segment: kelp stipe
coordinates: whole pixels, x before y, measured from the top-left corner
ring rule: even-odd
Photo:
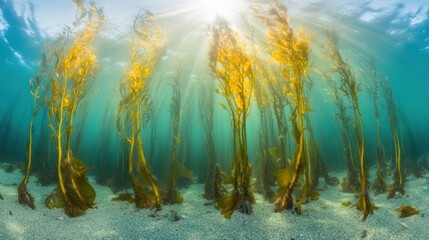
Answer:
[[[205,134],[205,143],[207,154],[207,173],[205,181],[204,190],[204,198],[211,200],[216,198],[216,184],[215,180],[216,172],[216,167],[217,165],[216,160],[215,143],[213,134],[214,114],[214,93],[215,85],[213,80],[209,78],[209,82],[205,82],[201,81],[199,88],[200,93],[199,100],[199,115]]]
[[[380,111],[379,109],[380,95],[380,79],[377,74],[374,62],[370,61],[369,65],[370,75],[370,81],[367,86],[373,105],[373,110],[375,118],[376,123],[377,139],[377,146],[376,150],[377,162],[376,178],[373,184],[373,189],[376,195],[386,192],[388,187],[384,179],[383,168],[384,148],[381,139]]]
[[[259,138],[258,144],[259,148],[259,154],[260,162],[256,169],[257,181],[255,184],[256,191],[262,194],[266,200],[271,201],[274,195],[274,191],[271,187],[275,181],[272,174],[274,170],[278,168],[276,161],[278,161],[276,147],[271,147],[275,144],[272,117],[272,111],[270,103],[270,98],[268,93],[267,84],[268,79],[266,75],[268,75],[262,65],[255,61],[254,65],[258,66],[254,71],[256,76],[255,81],[255,98],[259,112],[259,116],[260,126],[258,134]],[[284,165],[284,162],[279,164]]]
[[[286,7],[279,2],[276,2],[268,7],[265,12],[256,14],[268,25],[267,38],[269,43],[270,55],[279,64],[281,77],[285,80],[285,84],[280,85],[283,92],[288,96],[291,106],[291,111],[292,137],[296,144],[292,162],[288,168],[284,168],[276,173],[279,187],[279,193],[275,196],[276,200],[276,206],[275,211],[279,212],[285,209],[290,210],[294,208],[294,203],[292,194],[300,176],[304,174],[303,169],[305,158],[305,121],[304,116],[310,110],[308,101],[304,94],[307,82],[308,62],[308,58],[310,50],[308,35],[302,30],[295,34],[289,23]]]
[[[218,201],[217,206],[221,209],[221,213],[227,218],[231,217],[234,211],[238,211],[248,214],[252,214],[252,206],[255,202],[250,183],[250,176],[252,168],[248,161],[247,148],[247,143],[246,120],[250,110],[250,101],[253,85],[253,75],[251,61],[245,50],[244,44],[240,40],[237,32],[231,29],[225,19],[218,17],[210,28],[209,66],[212,74],[218,81],[219,87],[215,91],[224,97],[226,104],[220,104],[230,115],[232,120],[233,138],[233,148],[234,156],[231,182],[233,188],[229,194]]]
[[[76,217],[84,214],[87,209],[94,207],[95,191],[88,182],[85,175],[90,169],[84,165],[84,163],[73,156],[71,148],[71,137],[74,130],[74,120],[79,104],[87,92],[87,87],[90,81],[93,77],[96,64],[96,57],[95,52],[90,45],[104,22],[103,12],[91,3],[89,9],[85,9],[84,1],[75,2],[80,13],[79,17],[74,24],[74,28],[66,28],[63,34],[59,36],[55,44],[55,62],[54,71],[51,76],[50,80],[50,90],[46,97],[48,106],[49,126],[52,132],[52,137],[55,139],[57,148],[57,159],[58,185],[55,191],[45,199],[45,203],[48,208],[64,208],[65,213],[70,217]],[[83,29],[78,33],[74,32],[80,28]],[[72,42],[70,47],[65,46],[70,42]]]
[[[31,118],[29,126],[29,140],[27,146],[27,163],[25,175],[23,180],[18,188],[18,199],[19,203],[26,205],[35,210],[34,198],[31,194],[27,187],[31,169],[33,157],[33,145],[34,123],[34,119],[36,115],[44,106],[43,102],[45,85],[49,79],[46,73],[49,73],[49,68],[51,65],[51,58],[48,54],[44,52],[41,61],[40,65],[40,69],[38,73],[34,78],[30,80],[30,92],[33,98],[33,101],[31,114]]]
[[[364,212],[363,220],[364,222],[369,214],[372,214],[376,207],[372,205],[368,191],[367,166],[366,168],[365,150],[364,131],[358,99],[358,95],[361,90],[355,76],[352,72],[350,63],[345,61],[339,51],[338,38],[332,33],[328,33],[328,47],[326,55],[330,60],[332,65],[333,71],[339,75],[339,88],[342,94],[348,101],[351,106],[354,127],[353,130],[357,145],[360,167],[360,189],[359,198],[355,208]]]
[[[388,115],[390,124],[394,150],[395,161],[395,165],[394,182],[389,188],[389,192],[388,197],[389,199],[395,197],[396,191],[403,195],[405,191],[403,187],[403,181],[404,183],[403,176],[401,166],[401,154],[402,156],[401,149],[401,141],[398,130],[398,121],[397,110],[396,105],[394,100],[393,91],[388,80],[389,79],[383,79],[380,83],[383,95],[384,101],[385,101]]]
[[[343,93],[336,79],[331,76],[327,74],[323,74],[324,77],[328,83],[329,86],[328,93],[331,96],[333,104],[335,105],[336,111],[334,115],[341,123],[339,127],[341,132],[342,140],[344,149],[343,154],[345,161],[346,171],[346,175],[341,183],[342,191],[349,193],[358,193],[360,185],[359,180],[359,175],[358,170],[356,167],[355,158],[355,154],[352,147],[352,143],[350,133],[350,125],[351,119],[347,115],[348,107],[344,99]]]
[[[245,22],[247,29],[249,32],[246,38],[250,40],[253,57],[252,67],[254,75],[254,98],[259,111],[259,121],[260,121],[258,134],[259,138],[257,155],[260,160],[258,165],[256,165],[256,176],[257,180],[254,184],[255,190],[263,195],[265,199],[270,201],[274,195],[274,191],[271,187],[275,182],[272,173],[277,167],[275,163],[277,162],[275,151],[274,143],[275,143],[272,117],[272,113],[268,88],[268,83],[270,80],[270,75],[263,63],[265,61],[259,55],[259,49],[256,44],[255,33],[255,27],[245,18]],[[271,150],[273,154],[269,154]]]
[[[161,201],[158,187],[147,163],[144,152],[142,138],[142,125],[147,122],[152,104],[148,89],[152,74],[163,53],[166,42],[162,31],[153,29],[154,17],[152,13],[147,11],[143,14],[139,13],[134,20],[134,29],[135,35],[132,40],[131,44],[130,63],[126,70],[124,79],[121,83],[120,88],[122,99],[118,106],[117,125],[117,131],[128,144],[128,170],[134,192],[135,205],[139,208],[150,208],[161,209]]]
[[[182,114],[182,110],[183,110],[180,84],[180,80],[182,73],[179,69],[173,78],[172,91],[173,91],[170,105],[171,123],[173,134],[173,148],[171,158],[171,164],[169,185],[167,187],[167,192],[165,198],[163,199],[166,204],[181,204],[184,200],[180,193],[179,193],[177,181],[180,177],[185,177],[192,180],[193,176],[191,171],[184,166],[178,159],[178,149],[180,142],[180,129]]]

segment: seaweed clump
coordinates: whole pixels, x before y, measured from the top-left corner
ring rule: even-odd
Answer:
[[[128,171],[135,196],[135,206],[138,208],[150,208],[161,209],[160,194],[155,179],[150,170],[145,157],[142,139],[142,127],[150,113],[152,105],[148,89],[152,74],[163,53],[164,47],[166,42],[163,38],[164,33],[162,31],[153,29],[154,20],[151,11],[144,14],[138,14],[134,21],[134,29],[135,35],[131,42],[130,64],[125,73],[125,77],[120,86],[122,99],[118,107],[117,130],[128,144]]]
[[[94,207],[95,191],[86,179],[85,174],[91,169],[84,165],[84,163],[73,156],[71,145],[71,138],[74,131],[74,119],[80,103],[88,89],[89,80],[93,78],[96,65],[96,57],[95,52],[90,45],[102,25],[104,21],[103,12],[92,3],[87,10],[82,0],[76,2],[80,15],[74,24],[74,28],[66,28],[63,34],[58,37],[54,47],[55,57],[53,60],[55,62],[54,71],[50,77],[50,90],[46,97],[48,109],[49,126],[52,132],[52,137],[55,142],[57,150],[57,161],[58,185],[51,195],[46,198],[45,203],[48,208],[63,208],[66,214],[70,217],[76,217],[84,214],[88,208]],[[77,29],[82,29],[80,33],[73,32]],[[69,42],[72,42],[70,47],[66,47]]]
[[[421,212],[420,211],[410,205],[401,205],[401,207],[395,209],[395,211],[399,213],[400,218],[405,218],[410,216],[417,215]]]
[[[221,104],[221,107],[229,113],[232,119],[234,156],[232,174],[229,182],[232,183],[233,188],[231,192],[217,201],[217,206],[221,209],[221,213],[227,218],[231,217],[234,211],[238,211],[247,214],[252,214],[252,205],[256,202],[251,191],[250,176],[253,167],[249,164],[247,152],[247,141],[246,120],[250,110],[250,99],[252,91],[254,78],[250,58],[246,53],[244,44],[240,40],[239,35],[231,28],[225,19],[218,17],[211,27],[211,39],[209,53],[209,66],[212,74],[218,80],[219,88],[215,91],[224,97],[226,104]]]

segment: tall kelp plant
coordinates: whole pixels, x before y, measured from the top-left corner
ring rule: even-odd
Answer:
[[[352,111],[353,121],[352,119],[354,125],[353,130],[356,141],[360,166],[360,191],[358,203],[356,205],[358,210],[360,210],[364,212],[363,220],[367,219],[368,214],[372,214],[376,207],[371,204],[370,197],[368,193],[368,181],[365,154],[365,150],[364,131],[359,104],[359,93],[361,90],[356,78],[351,69],[351,64],[344,60],[339,50],[338,40],[334,33],[328,33],[328,45],[326,55],[331,62],[333,70],[339,77],[338,85],[340,92],[347,100],[351,106],[350,107]]]
[[[369,64],[370,75],[369,82],[367,86],[373,105],[373,110],[376,122],[377,140],[376,157],[377,155],[377,166],[376,177],[373,185],[373,189],[376,195],[383,193],[387,191],[387,184],[385,183],[383,171],[383,165],[384,149],[381,137],[380,112],[379,108],[380,92],[380,79],[377,74],[375,65],[373,61],[370,61]]]
[[[336,79],[329,75],[325,73],[324,78],[326,79],[329,86],[328,90],[328,94],[331,96],[333,104],[335,105],[336,111],[334,115],[341,123],[339,127],[341,132],[342,139],[343,145],[343,155],[345,160],[346,170],[347,175],[343,179],[341,183],[342,188],[342,192],[355,193],[359,192],[360,185],[359,180],[359,173],[356,167],[355,158],[353,147],[350,134],[350,123],[351,119],[347,115],[347,111],[349,108],[344,100],[342,92]]]
[[[209,81],[205,82],[202,82],[199,90],[200,94],[199,109],[199,115],[205,134],[205,143],[206,147],[205,152],[207,152],[206,159],[207,157],[207,173],[205,183],[204,192],[203,196],[208,200],[215,199],[216,195],[215,183],[216,161],[215,143],[213,134],[214,114],[214,89],[215,91],[214,81]]]
[[[160,211],[161,207],[160,194],[155,179],[150,170],[145,157],[142,139],[142,127],[144,123],[147,123],[150,110],[152,106],[149,91],[149,84],[153,73],[164,52],[166,42],[162,31],[154,29],[154,15],[148,11],[144,13],[139,13],[134,20],[134,31],[135,35],[132,39],[131,44],[130,63],[125,72],[125,76],[121,83],[120,88],[122,99],[118,106],[117,125],[117,130],[126,141],[129,147],[128,152],[128,172],[131,178],[131,182],[135,196],[135,205],[139,208],[154,208]]]
[[[182,100],[180,79],[181,79],[183,73],[179,68],[177,72],[173,78],[172,89],[172,96],[170,105],[171,123],[173,135],[173,147],[171,155],[171,159],[170,180],[167,188],[167,192],[164,201],[167,204],[181,204],[184,200],[178,190],[177,181],[179,177],[187,177],[188,179],[192,179],[192,172],[185,167],[178,159],[178,149],[180,142],[180,128],[182,117]]]
[[[259,145],[258,156],[260,158],[259,165],[256,170],[257,180],[258,180],[255,184],[256,190],[264,196],[264,198],[271,201],[275,191],[270,186],[274,184],[273,172],[277,169],[279,164],[284,167],[285,162],[279,160],[276,152],[283,152],[283,154],[285,149],[283,144],[279,144],[278,148],[274,147],[275,145],[274,133],[272,117],[272,109],[271,109],[269,92],[268,88],[269,74],[259,61],[255,61],[254,65],[258,65],[254,69],[255,77],[256,75],[254,86],[254,94],[259,113],[259,120],[260,122],[258,136],[259,136],[258,145]],[[275,151],[275,150],[281,148],[281,151]]]
[[[80,103],[83,98],[86,94],[89,81],[93,79],[94,72],[96,65],[96,57],[94,49],[90,45],[98,32],[104,21],[102,10],[96,7],[92,2],[87,10],[83,1],[74,1],[78,7],[79,13],[79,17],[74,24],[74,28],[67,28],[61,36],[57,39],[54,50],[55,54],[55,62],[54,71],[50,78],[50,91],[46,97],[49,111],[49,126],[52,131],[52,136],[55,140],[57,149],[57,157],[58,185],[54,192],[46,198],[45,203],[48,208],[64,208],[65,213],[71,217],[83,215],[87,209],[94,206],[95,192],[84,175],[90,170],[81,160],[75,158],[72,153],[71,146],[71,137],[74,131],[74,119]]]
[[[401,167],[401,142],[398,131],[398,121],[397,110],[396,105],[394,99],[393,91],[388,79],[383,79],[380,83],[389,118],[390,122],[394,148],[395,164],[394,183],[389,187],[389,191],[388,198],[394,198],[397,191],[398,192],[403,195],[405,191],[403,187],[403,177]]]
[[[284,85],[283,80],[274,69],[270,69],[264,72],[264,77],[266,80],[269,94],[271,107],[274,114],[277,128],[277,144],[276,151],[274,151],[274,147],[270,149],[270,155],[277,158],[279,167],[281,168],[285,168],[289,166],[288,158],[287,143],[291,144],[288,140],[289,133],[289,129],[287,120],[286,115],[285,108],[291,106],[286,91],[284,91],[285,88],[278,87]]]
[[[273,126],[269,92],[267,86],[270,79],[270,73],[268,73],[267,66],[263,65],[264,60],[259,54],[259,50],[256,44],[255,33],[255,27],[245,18],[245,22],[248,33],[245,37],[249,40],[252,47],[252,69],[254,76],[254,93],[255,101],[259,111],[259,119],[258,146],[257,157],[259,158],[258,165],[256,165],[256,176],[257,180],[254,184],[255,190],[263,195],[266,200],[271,200],[274,194],[274,192],[270,186],[274,184],[274,179],[272,173],[277,167],[276,164],[277,158],[276,149],[273,145],[274,131]]]
[[[290,210],[294,208],[294,203],[292,194],[300,176],[304,174],[303,170],[305,154],[304,147],[305,149],[305,121],[304,117],[306,113],[310,111],[309,103],[304,94],[307,82],[308,60],[310,50],[308,34],[301,30],[296,34],[290,26],[286,7],[279,2],[276,2],[268,7],[263,13],[259,12],[258,15],[268,26],[267,37],[269,44],[270,55],[279,63],[281,77],[285,80],[285,84],[279,86],[287,95],[291,105],[291,109],[292,137],[296,144],[292,161],[289,167],[279,170],[276,174],[279,187],[279,191],[276,196],[276,211],[279,212],[285,209]]]
[[[234,211],[238,210],[243,213],[252,214],[252,206],[255,202],[254,196],[251,190],[250,176],[252,168],[248,161],[247,148],[247,138],[246,123],[247,117],[250,111],[250,100],[252,92],[254,79],[250,57],[245,51],[245,46],[240,40],[238,33],[233,30],[225,19],[218,17],[210,28],[209,66],[212,74],[218,81],[218,87],[215,91],[224,97],[227,105],[221,104],[222,108],[229,112],[232,120],[234,157],[231,181],[233,189],[229,194],[218,201],[217,206],[221,209],[221,213],[227,218],[230,218]]]
[[[30,80],[30,92],[33,98],[33,101],[31,114],[31,118],[29,126],[29,140],[27,146],[27,163],[25,175],[23,180],[18,188],[18,199],[19,203],[26,205],[35,210],[34,199],[27,187],[28,182],[32,163],[33,155],[33,145],[34,123],[34,119],[36,115],[44,106],[44,101],[43,103],[45,85],[48,81],[49,69],[52,64],[49,56],[50,54],[43,53],[41,60],[40,66],[40,70],[34,78]]]

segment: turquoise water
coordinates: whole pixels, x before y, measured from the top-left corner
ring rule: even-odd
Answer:
[[[200,103],[213,82],[217,82],[210,74],[208,63],[209,24],[214,21],[216,14],[223,15],[242,36],[249,33],[245,21],[254,26],[260,54],[266,55],[263,23],[251,15],[250,5],[266,6],[268,1],[231,1],[219,6],[212,1],[166,1],[133,1],[96,1],[97,6],[103,8],[105,23],[92,44],[97,56],[97,69],[93,82],[78,110],[72,146],[73,154],[93,168],[90,174],[99,174],[105,170],[108,178],[117,172],[124,172],[125,144],[116,131],[116,119],[120,100],[120,83],[124,78],[124,70],[129,65],[130,42],[133,32],[133,21],[140,9],[152,11],[155,16],[156,26],[164,30],[167,43],[165,51],[152,77],[150,88],[150,94],[154,104],[154,113],[142,132],[146,158],[155,176],[162,181],[168,178],[174,138],[172,128],[170,106],[174,89],[172,80],[179,77],[181,98],[180,142],[177,154],[179,161],[193,172],[195,182],[205,182],[207,163],[207,153],[204,130],[200,116]],[[377,0],[361,2],[349,1],[280,1],[287,6],[291,24],[294,29],[302,28],[311,35],[311,47],[310,60],[313,70],[310,74],[315,84],[309,99],[312,111],[310,117],[321,158],[327,162],[330,169],[341,170],[345,168],[341,135],[338,120],[333,116],[336,110],[327,91],[328,86],[321,73],[330,71],[330,62],[324,55],[327,44],[327,31],[335,31],[338,38],[342,55],[349,62],[361,85],[359,100],[365,133],[367,160],[369,166],[376,165],[376,150],[377,138],[372,103],[368,93],[364,86],[369,74],[368,61],[373,61],[381,78],[387,78],[393,90],[399,122],[399,132],[402,144],[402,156],[404,160],[413,163],[429,150],[429,113],[427,92],[429,87],[429,4],[424,1],[385,1]],[[78,13],[70,1],[17,1],[1,0],[0,23],[0,162],[25,163],[32,103],[33,99],[29,91],[29,80],[37,73],[44,46],[52,43],[65,27],[71,25]],[[215,94],[214,107],[214,137],[216,158],[226,172],[230,172],[230,161],[233,157],[231,120],[229,115],[220,105],[224,100],[219,94]],[[51,135],[48,125],[46,108],[42,109],[35,117],[34,138],[34,172],[40,172],[47,158],[50,165],[55,166],[55,146],[50,143]],[[247,124],[249,162],[256,167],[260,163],[259,132],[260,123],[257,105],[253,97]],[[380,100],[381,134],[387,160],[393,157],[393,147],[389,120],[384,101]],[[288,158],[292,158],[294,146],[292,138],[287,136]],[[276,132],[274,128],[270,145],[275,146]],[[286,117],[290,126],[290,111],[286,109]]]

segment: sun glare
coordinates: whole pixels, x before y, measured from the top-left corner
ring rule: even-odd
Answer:
[[[237,7],[239,0],[200,0],[201,8],[202,8],[207,20],[212,21],[217,15],[227,18],[232,18],[233,15],[235,10],[240,10]]]

